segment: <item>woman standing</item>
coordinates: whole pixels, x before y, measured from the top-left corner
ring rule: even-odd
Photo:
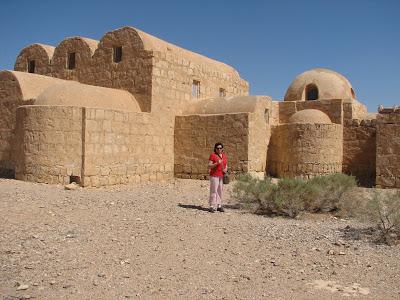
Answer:
[[[215,212],[216,210],[220,212],[225,212],[222,206],[223,190],[223,177],[227,170],[227,158],[223,150],[223,144],[219,142],[214,145],[214,152],[210,156],[208,165],[210,169],[210,190],[209,207],[210,205],[209,212]]]

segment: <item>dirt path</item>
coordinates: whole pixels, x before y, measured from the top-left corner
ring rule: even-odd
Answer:
[[[68,191],[61,187],[0,179],[0,296],[5,299],[226,299],[333,299],[355,297],[359,299],[400,299],[400,248],[374,244],[368,241],[368,231],[359,223],[319,215],[298,220],[264,217],[229,208],[226,213],[208,213],[201,208],[206,205],[208,186],[205,181],[177,180],[173,183],[102,189],[83,189]]]

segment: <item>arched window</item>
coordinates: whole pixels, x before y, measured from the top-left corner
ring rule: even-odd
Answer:
[[[317,86],[314,84],[310,84],[306,86],[305,95],[305,100],[317,100],[319,96],[319,94]]]

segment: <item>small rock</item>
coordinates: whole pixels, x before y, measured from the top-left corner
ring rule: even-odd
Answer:
[[[53,279],[51,282],[50,280],[50,285],[54,285],[56,283]]]
[[[79,186],[74,182],[72,183],[71,183],[67,185],[64,186],[65,190],[75,190],[79,189]]]
[[[22,284],[18,286],[16,290],[18,291],[21,290],[26,290],[30,287],[29,286],[25,284]]]
[[[340,253],[339,251],[339,255],[346,255],[346,253],[341,251]]]
[[[335,255],[335,251],[333,250],[328,250],[327,254],[331,255]]]

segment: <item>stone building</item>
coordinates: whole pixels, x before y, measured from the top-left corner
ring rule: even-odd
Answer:
[[[131,27],[125,27],[107,33],[98,41],[82,37],[65,38],[57,47],[40,44],[33,44],[23,49],[17,57],[14,71],[0,71],[0,175],[29,181],[59,184],[78,182],[83,186],[97,186],[166,180],[174,177],[203,179],[207,177],[207,159],[216,141],[224,142],[232,174],[247,172],[284,177],[306,177],[337,172],[352,174],[365,186],[400,187],[400,111],[396,109],[382,109],[376,114],[369,114],[363,104],[358,101],[351,85],[341,74],[325,69],[314,69],[299,75],[289,87],[283,101],[273,101],[269,96],[248,96],[249,85],[233,67],[178,47]]]

